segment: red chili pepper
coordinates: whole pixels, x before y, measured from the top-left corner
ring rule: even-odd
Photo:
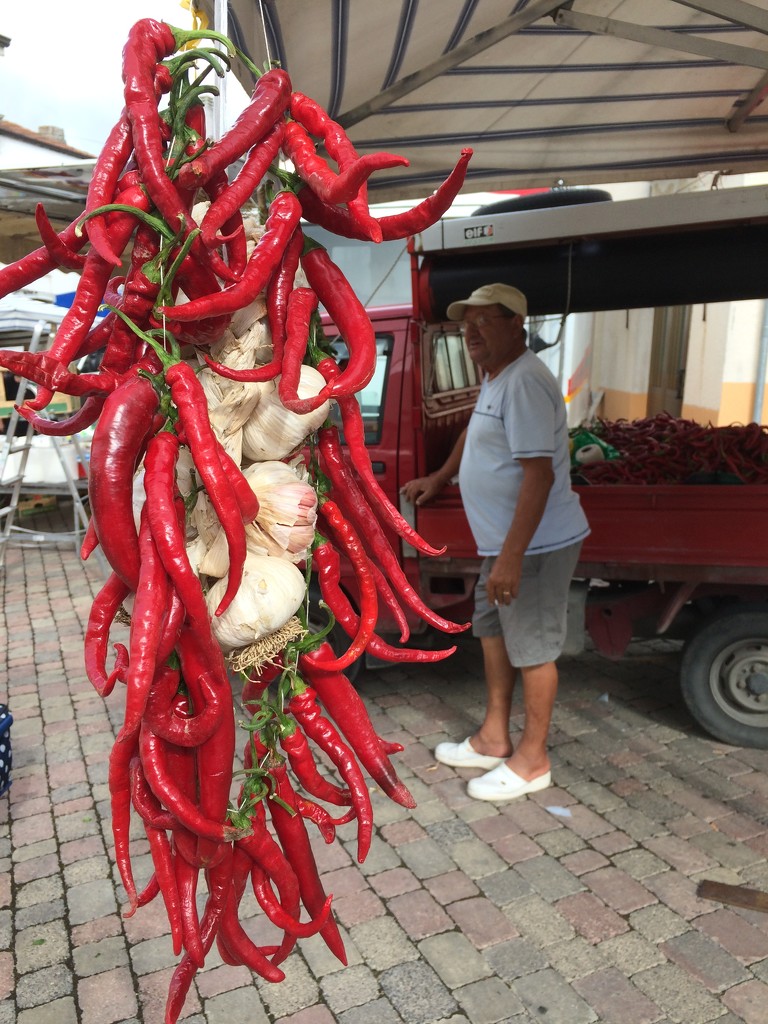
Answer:
[[[80,271],[84,266],[86,258],[66,244],[54,228],[48,218],[42,203],[37,203],[35,210],[35,218],[37,227],[44,245],[49,252],[57,267],[61,267],[70,270]]]
[[[20,415],[33,426],[38,433],[48,436],[68,436],[77,433],[94,424],[97,420],[105,403],[107,395],[88,397],[81,407],[73,414],[63,420],[50,420],[23,406],[15,406]]]
[[[231,127],[218,142],[179,170],[178,180],[183,187],[190,188],[207,181],[219,171],[225,170],[263,138],[282,116],[288,107],[291,90],[291,80],[283,69],[273,68],[260,77],[256,84],[250,101]]]
[[[425,541],[392,504],[375,477],[365,440],[364,424],[359,403],[355,395],[337,395],[336,400],[340,410],[345,440],[351,461],[361,481],[361,486],[376,512],[391,529],[422,553],[432,556],[438,556],[446,552],[446,545],[437,550]],[[334,380],[342,373],[334,359],[328,357],[319,362],[317,368],[329,383]]]
[[[197,890],[199,878],[199,869],[187,861],[183,856],[177,855],[174,859],[174,869],[179,898],[183,948],[198,970],[204,966],[205,954],[200,921],[197,908]]]
[[[240,279],[217,293],[174,306],[160,306],[157,313],[182,322],[194,321],[224,314],[232,314],[253,302],[263,290],[279,263],[288,240],[299,223],[302,210],[294,193],[282,191],[273,199],[265,225],[265,230],[253,252]]]
[[[467,167],[473,151],[467,148],[462,150],[459,161],[449,175],[431,196],[407,211],[377,219],[383,241],[403,239],[418,233],[436,222],[448,210],[458,194],[465,180]],[[304,216],[308,221],[345,237],[367,240],[368,236],[360,228],[350,213],[342,208],[323,202],[311,189],[303,188],[298,193]]]
[[[227,187],[223,188],[212,202],[200,225],[203,241],[209,248],[213,248],[224,240],[217,235],[222,228],[227,231],[226,224],[243,206],[256,190],[270,166],[277,157],[279,153],[285,129],[285,122],[277,121],[257,144],[253,145],[243,165],[231,183]]]
[[[269,919],[274,925],[292,936],[304,938],[313,936],[324,926],[330,913],[331,897],[326,902],[327,910],[315,921],[311,921],[305,924],[291,917],[277,900],[271,886],[269,877],[265,871],[250,859],[245,851],[235,849],[235,859],[248,857],[248,864],[253,890],[259,904]],[[272,957],[272,963],[277,962]]]
[[[327,897],[319,875],[304,821],[301,815],[295,811],[296,805],[295,796],[284,762],[273,757],[270,764],[270,771],[274,784],[274,797],[268,801],[269,812],[279,840],[296,873],[303,903],[312,917],[317,918],[323,913]],[[331,952],[346,966],[347,960],[342,938],[333,917],[329,917],[319,932]],[[294,808],[293,814],[285,807]]]
[[[329,389],[331,397],[362,390],[372,379],[376,365],[376,343],[375,332],[367,313],[345,276],[324,248],[316,247],[302,254],[301,260],[309,285],[316,293],[347,345],[349,352],[348,365]]]
[[[464,631],[471,623],[457,624],[445,619],[426,606],[408,580],[383,530],[377,520],[370,515],[370,509],[364,496],[345,464],[337,427],[324,427],[318,432],[319,448],[327,474],[330,479],[341,508],[362,535],[366,536],[369,548],[381,566],[399,597],[425,621],[445,632],[454,633]]]
[[[278,382],[278,396],[282,405],[288,410],[300,415],[313,411],[323,405],[328,399],[328,389],[324,388],[316,395],[301,399],[298,394],[301,367],[307,350],[311,320],[318,304],[318,298],[315,292],[309,288],[297,287],[291,293],[288,301],[286,325],[286,334],[280,376]]]
[[[159,407],[158,397],[150,382],[141,375],[128,377],[106,400],[92,439],[90,461],[89,494],[92,517],[105,557],[113,569],[133,591],[137,589],[139,573],[138,544],[132,501],[133,477]]]
[[[332,660],[333,652],[329,644],[324,643],[315,651],[299,656],[299,669],[312,687],[350,745],[365,769],[390,798],[405,807],[412,808],[416,806],[414,798],[398,777],[394,767],[382,748],[362,699],[344,674],[339,672],[324,672],[321,667],[324,661]]]
[[[115,851],[115,862],[128,899],[128,909],[123,911],[123,916],[131,917],[138,906],[138,900],[131,862],[130,849],[130,824],[131,800],[129,764],[138,753],[139,739],[137,730],[129,731],[122,729],[112,747],[109,758],[108,783],[110,798],[111,820]]]
[[[156,547],[150,531],[146,503],[142,508],[138,542],[140,566],[131,618],[129,641],[129,662],[126,678],[127,691],[123,725],[118,738],[136,733],[141,723],[150,689],[158,667],[157,655],[162,636],[162,612],[170,602],[170,581],[158,556]]]
[[[302,787],[314,797],[339,806],[348,806],[352,800],[348,789],[342,789],[320,774],[305,736],[294,723],[281,730],[279,738],[281,746],[285,751],[292,769]]]
[[[107,372],[87,373],[72,373],[64,363],[45,352],[28,352],[0,351],[0,364],[3,368],[54,392],[59,392],[74,396],[105,395],[113,391],[119,382],[117,376]]]
[[[349,666],[363,654],[376,625],[378,613],[378,599],[376,585],[370,563],[358,534],[342,514],[335,502],[327,499],[320,505],[320,514],[330,527],[335,539],[352,563],[358,588],[359,609],[358,626],[349,649],[339,658],[334,657],[328,667],[340,670]],[[336,596],[340,591],[340,561],[338,552],[326,541],[313,550],[313,565],[317,570],[322,596],[335,615],[334,606],[341,611],[342,607]]]
[[[323,139],[325,148],[331,158],[335,160],[342,171],[347,170],[360,156],[342,126],[330,118],[326,111],[315,101],[300,93],[293,92],[291,99],[291,116],[302,123],[311,134]],[[382,232],[377,220],[371,214],[368,206],[367,183],[363,181],[356,195],[347,201],[347,210],[342,211],[357,224],[364,237],[376,243],[382,242]]]
[[[175,684],[172,693],[168,693],[168,686],[173,680],[162,675],[156,680],[151,689],[144,717],[145,722],[155,735],[167,742],[186,747],[197,747],[212,737],[220,724],[224,711],[219,690],[208,672],[202,672],[195,680],[204,695],[205,704],[194,712],[188,709],[185,714],[178,714],[178,706],[171,699],[175,693]]]
[[[131,592],[129,586],[113,571],[94,599],[90,610],[85,633],[84,650],[85,669],[87,677],[101,697],[106,698],[112,691],[119,675],[126,669],[126,658],[120,657],[112,672],[107,673],[106,662],[110,628],[123,602]]]
[[[300,228],[296,228],[286,245],[279,265],[267,284],[266,295],[266,302],[272,340],[272,358],[268,364],[250,369],[234,369],[216,361],[204,354],[207,364],[219,374],[229,379],[245,382],[263,382],[274,379],[281,372],[285,338],[285,327],[288,299],[292,290],[304,241]]]
[[[29,285],[57,268],[57,262],[47,246],[43,245],[18,260],[0,268],[0,299]],[[69,250],[76,252],[84,248],[88,241],[86,237],[78,235],[77,230],[79,221],[77,220],[69,224],[58,236],[62,244]]]
[[[349,789],[358,822],[358,862],[363,863],[369,851],[372,837],[373,815],[370,797],[366,783],[353,752],[343,740],[334,724],[323,715],[317,703],[314,689],[305,685],[301,690],[295,690],[288,705],[288,710],[295,718],[308,737],[314,741],[329,757]]]
[[[120,118],[110,132],[98,156],[92,171],[85,206],[86,217],[97,209],[112,202],[116,191],[120,174],[130,158],[133,148],[133,141],[130,123],[125,109],[123,109]],[[105,217],[101,215],[88,219],[87,237],[93,247],[105,261],[116,266],[121,265],[121,253],[116,253],[108,229]]]
[[[210,423],[205,393],[191,366],[180,361],[167,369],[166,376],[194,462],[226,535],[229,552],[229,567],[227,588],[216,611],[220,616],[231,603],[241,583],[246,551],[245,531],[234,489],[219,457],[217,441]]]

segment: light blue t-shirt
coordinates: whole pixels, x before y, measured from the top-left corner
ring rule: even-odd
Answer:
[[[484,378],[468,427],[459,473],[459,482],[463,503],[479,554],[483,556],[499,554],[512,522],[523,477],[519,459],[544,456],[552,457],[554,480],[541,521],[525,554],[533,554],[558,549],[580,541],[589,534],[589,527],[578,497],[570,485],[570,459],[566,410],[557,380],[541,360],[529,350],[491,379]]]

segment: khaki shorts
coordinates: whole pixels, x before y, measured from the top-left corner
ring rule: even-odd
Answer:
[[[474,635],[479,638],[503,635],[508,655],[512,664],[517,667],[528,667],[555,661],[561,654],[566,635],[568,598],[570,583],[579,557],[581,541],[565,548],[524,557],[519,594],[509,605],[496,606],[489,603],[486,588],[487,579],[496,557],[485,557],[475,589],[475,608],[472,621]]]

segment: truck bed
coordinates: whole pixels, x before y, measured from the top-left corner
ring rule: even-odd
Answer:
[[[577,572],[578,576],[606,579],[628,579],[768,584],[768,485],[607,485],[580,485],[575,487],[593,531],[584,543]]]

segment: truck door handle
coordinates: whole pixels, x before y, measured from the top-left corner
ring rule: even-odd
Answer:
[[[375,474],[383,475],[386,470],[385,462],[376,460],[372,462],[372,469]]]

